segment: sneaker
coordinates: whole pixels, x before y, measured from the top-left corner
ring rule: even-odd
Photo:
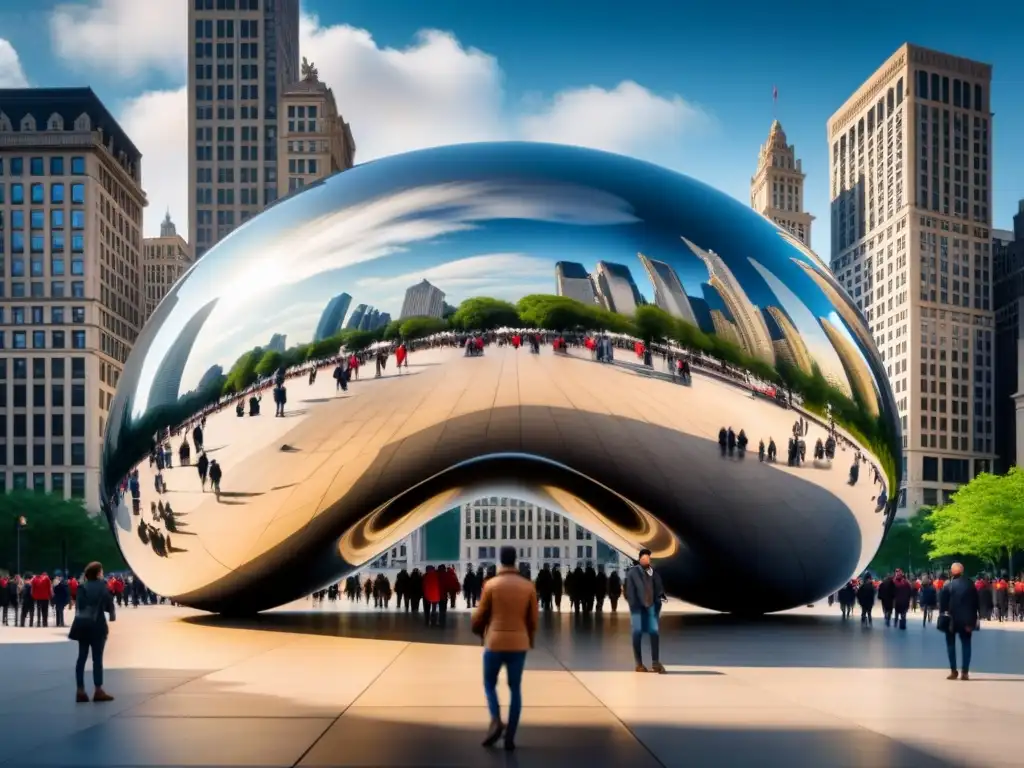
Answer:
[[[666,670],[664,666],[659,662],[654,662],[651,667],[651,671],[658,674],[666,674]]]
[[[947,680],[956,680],[960,677],[958,672],[954,670],[955,671],[951,671],[947,677]]]
[[[645,673],[649,671],[642,663],[640,663],[635,666],[635,671],[639,673]]]

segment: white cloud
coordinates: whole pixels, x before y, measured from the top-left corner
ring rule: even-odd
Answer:
[[[10,42],[4,39],[0,39],[0,87],[9,88],[27,87],[28,83],[21,65],[17,52]]]
[[[188,152],[187,95],[185,87],[176,90],[148,92],[125,103],[118,116],[120,124],[142,153],[142,181],[149,200],[149,205],[144,214],[144,233],[151,236],[157,233],[165,214],[169,210],[180,234],[188,238]]]
[[[359,162],[426,147],[477,141],[521,139],[587,146],[664,162],[665,157],[679,158],[681,144],[688,134],[712,123],[706,113],[676,94],[657,95],[627,80],[610,90],[593,86],[562,91],[545,100],[509,104],[503,90],[504,75],[495,57],[464,45],[450,33],[424,29],[405,49],[381,47],[368,31],[345,25],[323,26],[316,16],[303,15],[300,26],[300,51],[318,67],[321,79],[332,87],[341,113],[352,126]],[[56,52],[77,66],[113,68],[126,76],[155,71],[184,80],[187,55],[187,3],[176,0],[90,0],[84,5],[61,4],[50,17]],[[147,93],[129,102],[121,114],[124,127],[143,152],[143,177],[150,202],[145,231],[152,235],[168,206],[183,233],[187,231],[187,92],[182,89]]]
[[[49,18],[54,53],[74,65],[112,70],[121,77],[134,77],[153,69],[177,77],[184,75],[188,52],[187,0],[90,0],[85,3],[65,3],[56,7]]]
[[[593,86],[559,92],[545,109],[522,118],[520,128],[522,136],[528,140],[579,145],[652,159],[662,156],[685,134],[703,129],[710,123],[710,118],[701,110],[677,95],[665,97],[657,95],[631,81],[624,81],[611,91]]]

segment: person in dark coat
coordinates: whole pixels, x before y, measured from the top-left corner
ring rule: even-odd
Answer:
[[[923,625],[927,625],[932,619],[932,615],[938,604],[938,594],[935,586],[929,576],[925,576],[922,580],[919,596],[919,604],[921,608],[923,616]]]
[[[876,596],[876,588],[869,574],[866,574],[857,590],[857,601],[862,611],[861,624],[870,626],[872,623],[872,613]]]
[[[410,610],[409,594],[409,581],[410,577],[407,570],[403,568],[396,577],[395,585],[396,607],[400,609],[404,606],[406,612]]]
[[[558,565],[555,565],[552,570],[552,598],[554,607],[560,612],[564,589],[563,576]]]
[[[895,612],[894,625],[898,625],[899,629],[906,630],[906,615],[909,609],[914,592],[913,586],[905,577],[901,569],[897,569],[895,577],[892,581],[893,589],[893,607]]]
[[[882,607],[885,626],[889,627],[893,609],[894,592],[893,579],[891,575],[886,575],[879,586],[877,592],[877,597]]]
[[[849,580],[843,587],[838,590],[837,597],[841,611],[844,620],[852,616],[853,607],[856,601],[856,588],[853,580]]]
[[[588,614],[592,612],[596,596],[596,588],[597,576],[593,566],[587,565],[583,575],[582,584],[581,582],[582,589],[581,600],[583,608],[583,612]]]
[[[65,579],[58,577],[53,586],[53,596],[52,600],[55,616],[55,626],[60,627],[66,626],[65,621],[65,611],[70,601],[70,594],[68,585]]]
[[[939,596],[939,613],[949,617],[949,626],[945,637],[950,667],[950,673],[947,679],[953,680],[957,679],[968,680],[972,647],[972,634],[979,622],[979,595],[973,583],[964,577],[962,564],[956,562],[950,567],[951,578],[944,586]],[[960,638],[962,654],[960,671],[957,670],[956,637]]]
[[[608,596],[611,612],[616,613],[619,600],[622,596],[623,585],[621,578],[616,570],[613,570],[608,579]]]
[[[423,598],[423,576],[418,568],[414,568],[410,575],[408,592],[411,603],[411,609],[413,613],[419,612],[420,604]]]
[[[632,641],[636,672],[648,672],[647,667],[643,664],[641,640],[643,634],[648,634],[650,639],[652,662],[651,671],[664,674],[666,670],[660,662],[659,651],[659,618],[665,595],[660,575],[650,564],[651,551],[645,548],[640,551],[636,565],[627,571],[626,580],[626,597],[631,617]]]
[[[195,447],[197,453],[202,453],[204,446],[203,440],[204,438],[204,433],[202,428],[198,423],[192,431],[193,444]]]
[[[552,575],[549,567],[546,563],[539,572],[535,581],[535,585],[540,603],[541,608],[546,612],[550,612],[552,608]]]
[[[205,492],[206,485],[209,466],[209,460],[205,452],[200,454],[196,466],[201,482],[202,491]]]
[[[595,587],[596,609],[597,612],[602,612],[604,603],[608,593],[608,578],[604,571],[604,566],[598,566],[598,571],[596,575]]]

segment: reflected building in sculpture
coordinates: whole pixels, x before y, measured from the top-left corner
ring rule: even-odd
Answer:
[[[131,569],[156,592],[201,609],[243,614],[287,603],[373,562],[452,509],[471,510],[470,529],[446,533],[476,560],[508,540],[524,547],[531,563],[579,554],[574,525],[630,556],[648,547],[670,594],[715,610],[766,612],[807,604],[830,594],[871,560],[891,518],[883,503],[900,484],[899,432],[881,358],[872,345],[860,345],[863,328],[846,329],[843,309],[801,266],[808,258],[763,217],[698,181],[626,158],[574,147],[514,143],[435,148],[357,166],[279,202],[210,250],[172,290],[141,334],[121,379],[104,443],[102,493],[112,530]],[[645,302],[631,276],[646,268],[637,254],[659,254],[698,295],[688,300],[697,325],[758,352],[759,365],[744,371],[742,359],[720,367],[694,362],[690,386],[622,370],[638,364],[626,359],[599,364],[580,346],[531,354],[495,339],[477,356],[459,350],[465,333],[524,323],[514,306],[525,296],[551,296],[556,260],[578,258],[593,269],[602,299],[612,312],[631,313]],[[280,348],[302,348],[315,338],[326,306],[347,289],[361,301],[345,326],[371,328],[401,299],[401,287],[437,274],[467,277],[446,283],[451,303],[492,296],[494,313],[442,343],[410,341],[411,369],[389,365],[340,389],[328,374],[296,383],[282,419],[252,418],[221,396],[259,385],[252,352],[276,332]],[[751,396],[750,379],[789,355],[800,364],[799,338],[813,361],[826,352],[849,367],[859,393],[870,383],[878,394],[878,419],[853,419],[854,403],[835,392],[837,428],[852,446],[829,467],[752,461],[721,455],[716,439],[721,424],[744,428],[751,441],[787,435],[798,416],[807,421],[809,444],[829,433],[815,387],[794,383],[793,405]],[[126,477],[138,471],[142,507],[148,509],[156,482],[148,457],[153,436],[166,429],[176,450],[180,428],[201,413],[223,474],[220,499],[203,491],[197,473],[176,471],[161,499],[188,523],[187,536],[134,511],[120,490]],[[520,537],[521,506],[512,532],[511,505],[488,505],[487,539],[476,534],[476,499],[519,499],[533,509],[533,539]],[[551,538],[537,544],[538,510],[552,511]],[[848,481],[854,454],[864,457],[859,482]],[[165,390],[150,398],[156,369]],[[647,264],[669,289],[673,284],[650,260]],[[602,316],[610,327],[628,328],[626,320]],[[558,324],[568,317],[566,302],[558,302]],[[332,354],[313,362],[330,367]]]
[[[312,341],[317,342],[331,337],[340,332],[345,317],[353,298],[347,293],[341,293],[333,298],[328,304],[320,318]]]
[[[274,333],[264,349],[267,351],[274,351],[283,354],[287,348],[287,334]]]
[[[813,361],[806,345],[793,323],[781,308],[772,306],[763,310],[767,327],[771,333],[773,346],[778,360],[784,361],[806,375],[811,375],[813,371]]]
[[[601,304],[610,311],[625,315],[631,315],[635,313],[637,307],[643,305],[644,301],[628,267],[623,264],[603,261],[597,262],[596,279]]]
[[[652,259],[641,253],[638,257],[643,265],[654,288],[655,304],[674,317],[696,326],[696,319],[688,297],[677,273],[668,263]]]
[[[774,363],[774,351],[769,332],[759,309],[751,303],[746,292],[733,273],[717,253],[702,249],[690,240],[682,238],[691,252],[703,261],[708,271],[708,282],[716,291],[728,308],[739,337],[741,347],[750,355],[769,363]]]
[[[878,397],[875,391],[870,371],[852,341],[827,318],[820,318],[819,322],[837,352],[859,402],[871,416],[877,417],[880,412]]]
[[[556,294],[579,301],[587,305],[599,304],[593,278],[582,264],[577,262],[560,261],[555,264],[556,286]]]
[[[440,319],[443,315],[445,293],[424,279],[419,283],[407,289],[405,295],[399,320],[403,320],[415,316],[436,318]]]

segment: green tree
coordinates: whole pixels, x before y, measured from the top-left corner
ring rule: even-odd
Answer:
[[[402,320],[393,320],[388,323],[383,332],[382,337],[386,340],[397,340],[401,335],[401,330]]]
[[[451,318],[452,325],[458,328],[471,331],[480,330],[491,330],[506,326],[514,326],[519,324],[519,317],[514,305],[506,301],[488,297],[477,297],[464,300]]]
[[[930,554],[933,558],[960,555],[974,555],[993,565],[997,564],[1014,552],[1024,548],[1024,470],[1015,466],[1005,475],[980,474],[956,492],[950,503],[934,511],[931,517],[932,529],[923,536],[930,545]]]
[[[125,564],[105,518],[89,514],[80,501],[67,499],[53,494],[26,492],[14,492],[0,495],[0,562],[4,563],[8,571],[13,573],[16,567],[16,520],[23,515],[27,523],[20,534],[21,567],[23,572],[53,572],[64,568],[63,554],[66,549],[68,572],[78,574],[90,561],[99,560],[108,571],[123,570]]]
[[[646,343],[656,343],[668,338],[674,337],[678,331],[678,325],[666,311],[656,306],[646,305],[637,308],[633,320],[636,331],[636,335]]]
[[[894,521],[885,539],[868,568],[873,573],[891,573],[897,568],[902,568],[908,571],[918,571],[926,568],[932,559],[929,545],[924,536],[932,527],[931,516],[932,510],[924,508],[916,515],[909,518],[899,518]]]
[[[347,352],[358,352],[365,349],[378,340],[381,334],[374,332],[358,330],[347,330],[342,332],[339,337]]]
[[[424,316],[416,316],[405,319],[401,322],[400,331],[400,336],[406,339],[416,339],[425,337],[448,330],[448,323],[444,320],[439,318]]]
[[[271,375],[281,367],[283,359],[283,355],[275,350],[267,350],[263,354],[255,368],[255,372],[258,376],[263,377]]]
[[[224,384],[224,394],[240,392],[257,380],[256,368],[262,356],[262,349],[258,347],[240,356],[230,370]]]

